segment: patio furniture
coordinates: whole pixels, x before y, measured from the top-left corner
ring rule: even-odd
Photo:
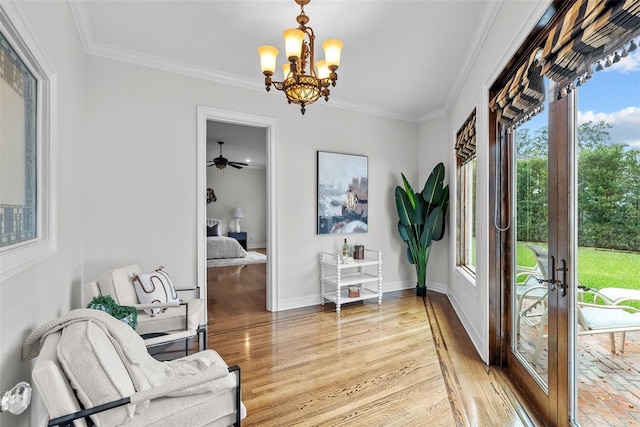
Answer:
[[[606,333],[610,334],[610,349],[613,354],[616,350],[614,333],[621,333],[621,352],[624,352],[626,332],[635,331],[640,331],[640,309],[620,304],[622,302],[634,300],[633,296],[640,297],[640,291],[618,288],[607,288],[606,294],[582,285],[578,285],[576,301],[576,320],[581,329],[576,332],[578,336],[587,334]],[[536,363],[542,349],[542,340],[546,336],[545,331],[547,324],[548,307],[545,307],[538,325],[538,336],[535,350],[531,363]],[[526,245],[535,253],[537,263],[544,279],[548,279],[548,256],[547,249],[531,245]],[[584,302],[586,295],[592,295],[594,303],[588,303]],[[603,304],[596,304],[599,300]]]
[[[516,323],[516,333],[520,335],[520,324],[523,322],[530,326],[535,327],[539,324],[542,313],[546,307],[548,290],[546,286],[541,285],[539,281],[543,276],[538,265],[532,267],[516,266],[516,298],[517,296],[516,309],[517,316]]]
[[[603,288],[598,291],[600,295],[606,298],[610,304],[617,305],[629,301],[640,301],[640,290],[623,288],[607,287],[608,288]]]
[[[23,360],[37,357],[31,377],[51,418],[47,426],[149,426],[153,425],[216,426],[240,425],[241,419],[246,417],[246,409],[241,400],[240,368],[236,366],[229,367],[215,351],[207,350],[168,362],[157,361],[148,354],[142,338],[127,325],[102,311],[90,309],[79,309],[37,327],[25,340],[22,351]]]

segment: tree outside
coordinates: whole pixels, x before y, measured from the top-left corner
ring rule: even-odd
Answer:
[[[597,122],[589,121],[578,126],[578,246],[640,252],[640,149],[612,142],[609,131],[612,126],[603,121]],[[517,130],[517,189],[518,241],[546,242],[547,216],[547,127],[542,127],[533,132],[525,127]]]

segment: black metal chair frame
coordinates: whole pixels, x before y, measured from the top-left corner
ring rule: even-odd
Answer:
[[[127,397],[121,399],[76,412],[52,419],[48,422],[48,427],[52,427],[56,426],[63,427],[74,427],[74,420],[84,418],[88,426],[92,426],[96,425],[91,420],[89,416],[131,403],[131,397]],[[239,365],[234,365],[228,368],[229,373],[234,372],[236,377],[236,394],[235,398],[236,402],[236,414],[234,426],[241,427],[241,371]]]

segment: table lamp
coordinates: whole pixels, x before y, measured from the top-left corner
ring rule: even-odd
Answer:
[[[233,217],[235,220],[235,232],[240,232],[241,230],[239,220],[244,217],[244,215],[242,209],[238,207],[239,208],[235,208],[233,215]]]

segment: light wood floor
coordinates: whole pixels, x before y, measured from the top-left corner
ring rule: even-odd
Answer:
[[[238,364],[242,367],[243,399],[248,411],[244,426],[344,425],[355,426],[467,426],[502,426],[535,425],[527,417],[518,400],[523,398],[511,392],[499,371],[486,366],[479,358],[445,296],[432,293],[425,299],[416,297],[414,291],[386,293],[380,308],[375,302],[346,305],[338,316],[333,304],[275,313],[265,311],[265,288],[266,264],[238,267],[210,268],[207,272],[209,322],[208,329],[208,347],[214,349],[230,364]]]

